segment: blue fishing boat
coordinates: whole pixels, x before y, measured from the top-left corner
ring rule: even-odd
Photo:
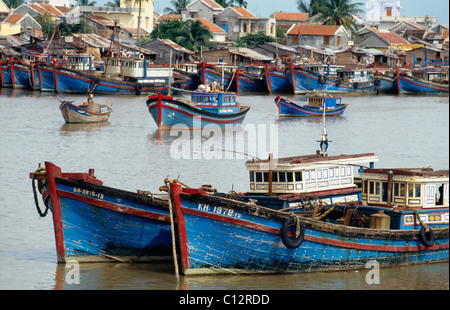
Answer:
[[[399,93],[424,94],[449,94],[449,80],[448,69],[446,70],[415,70],[411,72],[411,76],[404,73],[399,73],[395,79],[395,85],[397,88]]]
[[[278,108],[279,116],[285,117],[288,116],[296,117],[327,116],[337,116],[342,115],[347,107],[347,104],[342,104],[341,102],[342,98],[338,97],[332,96],[326,93],[316,93],[312,94],[308,94],[306,97],[307,101],[307,105],[300,105],[281,97],[279,94],[275,99],[275,102]]]
[[[187,82],[186,89],[191,90],[196,90],[201,83],[198,74],[197,64],[195,63],[189,63],[181,62],[183,63],[179,63],[175,64],[174,75],[174,77],[178,77],[178,78],[187,80]]]
[[[376,80],[379,85],[378,84],[377,92],[378,94],[382,93],[383,94],[397,94],[398,92],[397,88],[395,84],[395,80],[393,77],[384,75],[379,75]]]
[[[291,84],[286,74],[286,70],[278,67],[266,65],[266,69],[264,77],[264,80],[270,93],[292,93],[293,91]]]
[[[13,60],[15,59],[11,60],[11,64],[10,69],[11,67],[12,83],[12,87],[17,89],[30,88],[31,88],[30,78],[31,74],[30,71],[30,67],[21,60]]]
[[[237,66],[225,64],[209,64],[202,62],[198,67],[198,73],[200,81],[203,85],[208,85],[214,83],[219,83],[222,89],[226,91],[234,91],[236,88],[236,82],[235,78]]]
[[[191,100],[178,99],[168,96],[163,96],[160,92],[155,96],[149,96],[147,102],[148,109],[150,114],[160,129],[169,129],[173,128],[188,129],[196,129],[203,128],[207,125],[214,124],[224,128],[228,125],[234,125],[241,124],[250,108],[246,106],[241,106],[236,100],[236,93],[220,92],[202,92],[198,93],[192,93]]]
[[[12,87],[12,80],[11,69],[11,65],[10,61],[6,61],[8,62],[0,62],[0,82],[2,87],[7,88]]]
[[[235,86],[237,92],[267,92],[267,86],[263,78],[262,71],[258,73],[246,71],[250,68],[248,66],[242,70],[238,69],[235,74]],[[262,70],[264,67],[260,66],[250,66],[253,68]]]
[[[135,193],[105,186],[102,181],[94,176],[94,170],[90,168],[89,173],[63,173],[59,167],[49,162],[45,162],[45,169],[40,168],[35,172],[29,174],[33,181],[33,187],[37,209],[41,217],[47,215],[49,209],[52,213],[58,262],[63,263],[73,260],[80,262],[144,262],[159,260],[167,260],[172,258],[172,244],[168,203],[167,199],[157,198],[141,192]],[[37,190],[41,193],[45,205],[45,209],[39,205]]]
[[[58,80],[56,79],[55,78],[55,71],[57,70],[57,66],[54,62],[54,64],[50,64],[38,63],[36,67],[38,72],[39,79],[40,91],[45,92],[57,92],[59,88],[57,84]]]
[[[396,216],[395,211],[372,207],[368,208],[345,206],[323,209],[315,208],[316,212],[308,213],[281,212],[251,203],[242,202],[210,194],[198,189],[186,189],[175,183],[170,183],[170,191],[177,222],[182,269],[184,275],[212,274],[277,273],[334,270],[364,269],[369,261],[375,261],[380,267],[389,266],[449,261],[449,234],[448,225],[432,226],[424,223],[418,224],[420,218],[414,213],[409,215],[414,225],[405,230],[398,226],[401,217]],[[337,219],[342,218],[344,222],[338,223]]]
[[[376,93],[380,82],[373,75],[372,69],[362,68],[343,68],[330,65],[321,65],[325,68],[329,68],[329,73],[325,75],[324,71],[318,71],[310,70],[310,66],[296,66],[292,65],[286,74],[293,88],[295,94],[304,94],[310,91],[326,91],[332,93]]]
[[[108,120],[112,110],[107,104],[101,105],[93,101],[93,94],[89,94],[87,101],[80,105],[76,105],[69,101],[64,101],[60,104],[59,108],[66,123],[83,123],[102,122]]]

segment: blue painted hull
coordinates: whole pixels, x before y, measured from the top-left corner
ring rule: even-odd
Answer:
[[[315,107],[307,105],[301,106],[292,102],[285,100],[287,99],[280,98],[279,100],[275,99],[279,112],[279,116],[290,116],[309,117],[314,116],[323,117],[323,107]],[[327,108],[325,112],[325,116],[338,116],[343,114],[348,104],[340,104],[333,108]]]
[[[172,244],[169,213],[167,202],[157,199],[153,199],[147,196],[111,188],[104,186],[99,182],[85,174],[66,174],[53,164],[46,162],[45,188],[42,194],[45,202],[52,212],[58,257],[58,262],[66,262],[72,259],[83,262],[111,261],[116,262],[166,260],[172,258]]]
[[[395,85],[398,90],[402,93],[425,94],[447,94],[448,96],[449,90],[449,84],[445,85],[433,83],[427,82],[429,83],[423,81],[402,75],[399,75],[399,77],[395,79]]]
[[[31,88],[31,82],[30,84],[31,79],[30,72],[30,68],[28,65],[24,64],[14,63],[14,83],[13,88]]]
[[[46,92],[53,92],[57,91],[55,76],[54,71],[54,67],[49,65],[39,65],[38,69],[40,72],[40,77],[39,81],[40,85],[40,90]]]
[[[380,93],[391,94],[397,94],[398,92],[398,91],[393,78],[385,77],[380,77],[379,79],[380,83],[379,90]]]
[[[445,261],[449,260],[448,243],[448,228],[434,228],[436,238],[433,247],[424,247],[417,237],[419,231],[379,230],[352,227],[347,227],[306,218],[299,218],[304,228],[303,241],[298,248],[288,248],[284,243],[281,236],[283,223],[290,218],[289,214],[274,211],[249,204],[237,203],[226,199],[202,194],[193,190],[185,190],[184,194],[171,183],[171,189],[176,212],[183,270],[184,275],[216,273],[274,273],[353,269],[365,268],[367,262],[374,260],[381,266],[388,266]],[[293,229],[288,232],[292,240],[294,233]]]
[[[218,72],[211,68],[207,67],[205,67],[205,71],[201,68],[198,69],[198,73],[200,80],[203,85],[207,85],[212,83],[214,82],[218,82],[224,90],[235,91],[236,89],[236,83],[235,79],[232,74],[226,73],[225,72],[223,76]]]
[[[265,82],[270,93],[292,93],[293,89],[289,80],[284,71],[279,70],[275,70],[272,68],[267,69],[269,70],[264,77]]]
[[[228,125],[230,126],[240,124],[242,123],[249,109],[248,107],[241,107],[239,112],[227,114],[218,114],[204,111],[199,108],[192,106],[176,100],[170,97],[166,97],[159,102],[158,97],[149,97],[147,104],[150,114],[160,129],[180,128],[181,129],[196,129],[203,128],[208,125],[217,125],[222,128],[224,128]]]
[[[296,69],[287,71],[287,76],[293,88],[295,94],[304,94],[310,91],[326,91],[330,93],[376,93],[377,87],[374,82],[374,80],[369,82],[349,84],[343,82],[337,85],[335,81],[331,81],[327,79],[324,83],[320,83],[320,77],[317,73]]]
[[[32,74],[31,80],[31,84],[30,85],[33,90],[40,90],[40,84],[39,71],[36,65],[33,65],[31,68],[30,74]]]
[[[236,91],[239,92],[267,92],[267,88],[266,84],[262,78],[253,77],[247,74],[243,73],[240,72],[236,77]]]
[[[0,74],[2,74],[2,76],[0,80],[2,83],[2,85],[0,86],[7,88],[12,87],[12,81],[11,70],[10,65],[7,66],[1,65],[1,70]]]

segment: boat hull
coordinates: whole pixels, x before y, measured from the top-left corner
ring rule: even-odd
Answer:
[[[5,88],[9,88],[12,87],[12,82],[11,67],[8,63],[8,65],[4,65],[0,64],[0,78],[1,86]]]
[[[283,98],[278,98],[280,99],[275,99],[279,112],[279,116],[305,117],[312,117],[316,116],[321,117],[323,116],[323,107],[315,107],[307,105],[301,106],[287,100]],[[338,116],[342,115],[347,107],[347,104],[339,104],[334,108],[328,108],[324,111],[326,116]]]
[[[293,89],[289,80],[284,71],[279,70],[275,70],[272,68],[266,68],[266,75],[264,76],[264,80],[270,93],[292,93]]]
[[[203,128],[208,125],[217,125],[222,128],[228,125],[232,126],[233,125],[241,124],[250,108],[248,107],[241,107],[237,113],[225,114],[221,114],[211,113],[185,103],[175,100],[171,97],[162,97],[159,92],[158,96],[150,96],[147,104],[150,114],[160,129],[169,129],[173,128],[186,129],[198,129]]]
[[[14,78],[13,81],[13,88],[19,88],[17,89],[26,88],[31,88],[31,82],[30,84],[31,78],[30,67],[27,65],[23,63],[18,63],[14,62],[13,69]]]
[[[81,262],[139,262],[172,259],[172,244],[168,206],[166,201],[143,195],[103,186],[99,180],[82,173],[62,174],[60,168],[51,163],[45,162],[45,176],[39,183],[44,202],[51,210],[54,224],[58,261],[62,263],[74,260]]]
[[[100,113],[94,113],[89,111],[84,107],[77,106],[65,101],[59,107],[63,117],[66,123],[87,123],[100,122],[107,121],[111,113],[111,109],[109,107],[105,106],[100,107]]]
[[[262,78],[253,77],[247,74],[240,72],[236,74],[236,91],[239,92],[260,92],[265,93],[267,92],[267,88],[266,84]]]
[[[304,240],[298,248],[288,248],[283,242],[281,235],[283,223],[290,218],[289,214],[277,214],[269,209],[243,204],[227,199],[208,196],[203,193],[195,193],[193,189],[186,193],[178,185],[170,184],[176,212],[183,270],[184,275],[219,273],[237,274],[252,273],[277,273],[334,270],[343,270],[364,268],[369,261],[375,260],[381,266],[393,266],[397,265],[448,261],[448,228],[434,228],[436,240],[433,246],[425,247],[418,239],[418,231],[371,230],[327,223],[305,218],[300,219],[304,228]],[[289,236],[293,237],[294,232]]]
[[[368,93],[375,94],[377,90],[378,86],[375,85],[375,80],[367,82],[355,83],[352,84],[343,82],[339,83],[327,79],[322,83],[320,82],[320,78],[319,74],[295,68],[293,70],[291,69],[287,72],[287,76],[290,82],[295,94],[305,94],[311,91],[326,91],[330,93]]]
[[[57,92],[58,90],[56,83],[57,81],[55,78],[55,70],[54,66],[49,65],[45,65],[39,64],[38,66],[38,70],[39,80],[40,90],[44,92]]]
[[[449,94],[449,85],[438,84],[436,83],[426,82],[406,76],[400,74],[395,80],[395,85],[397,89],[398,89],[400,93],[425,94]]]
[[[203,85],[207,85],[215,82],[219,83],[224,90],[235,91],[236,89],[236,83],[235,79],[233,75],[228,73],[222,73],[208,66],[203,66],[198,68],[198,73],[200,80]]]

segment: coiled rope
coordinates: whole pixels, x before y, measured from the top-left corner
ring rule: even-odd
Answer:
[[[39,205],[38,197],[36,187],[35,181],[36,179],[36,173],[39,172],[46,170],[43,168],[38,168],[35,173],[33,173],[32,181],[32,185],[34,197],[35,205],[39,215],[41,216],[39,217],[45,217],[48,213],[49,208],[47,205],[44,211],[42,211]]]

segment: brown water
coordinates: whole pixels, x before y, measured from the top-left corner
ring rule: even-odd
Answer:
[[[87,264],[79,266],[79,285],[70,281],[72,269],[56,263],[56,254],[51,217],[39,218],[35,208],[29,174],[45,161],[51,161],[67,172],[87,172],[89,168],[95,168],[96,174],[106,185],[133,191],[138,189],[156,192],[166,176],[177,177],[192,186],[211,184],[221,191],[248,191],[248,175],[243,163],[248,159],[232,153],[219,152],[215,159],[206,159],[205,138],[171,136],[166,132],[159,136],[155,123],[148,113],[145,103],[145,96],[95,96],[96,102],[103,103],[108,100],[114,111],[108,122],[100,124],[65,124],[58,108],[59,100],[68,99],[81,102],[86,96],[64,94],[58,95],[0,89],[0,150],[1,168],[0,189],[0,289],[125,289],[256,290],[260,289],[283,290],[311,289],[340,290],[449,289],[449,263],[382,268],[379,274],[380,284],[367,284],[366,277],[370,269],[344,272],[322,272],[282,275],[214,276],[175,277],[172,264]],[[449,97],[419,96],[386,96],[351,96],[343,98],[343,102],[350,104],[344,116],[327,120],[327,129],[330,141],[329,154],[374,152],[381,158],[375,167],[432,167],[436,169],[449,169]],[[273,98],[269,96],[239,96],[240,104],[252,106],[244,125],[261,125],[267,132],[267,145],[274,143],[278,157],[313,153],[317,149],[322,127],[321,120],[303,119],[279,120]],[[249,153],[263,158],[267,156],[267,150],[261,142],[257,145],[262,150],[252,153],[253,149],[245,146],[229,144],[230,136],[216,136],[219,145],[225,144],[224,149]],[[189,147],[189,158],[176,159],[174,145],[184,141]],[[272,132],[277,132],[277,142],[269,137]]]

